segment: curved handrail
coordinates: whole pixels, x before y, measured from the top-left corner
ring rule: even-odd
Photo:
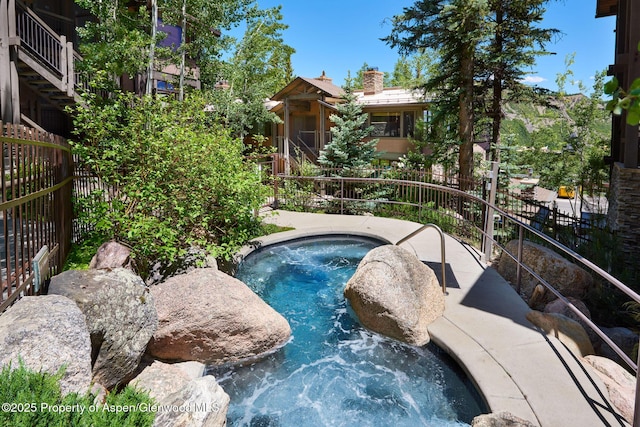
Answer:
[[[394,184],[428,189],[462,197],[467,200],[481,205],[486,208],[491,208],[504,219],[519,228],[519,248],[523,245],[524,230],[545,241],[556,249],[585,266],[623,292],[633,300],[640,303],[640,296],[622,282],[578,253],[525,223],[499,207],[491,205],[486,201],[479,197],[456,188],[447,187],[436,184],[414,181],[380,178],[368,178],[325,176],[316,176],[310,177],[286,175],[277,175],[283,179],[297,180],[332,181],[339,182],[343,189],[345,183],[363,183]],[[516,261],[518,266],[533,275],[542,285],[556,296],[620,356],[625,363],[638,375],[638,364],[633,362],[598,326],[589,319],[576,307],[550,284],[534,271],[523,263],[521,249],[517,255],[512,254],[498,241],[492,236],[487,235],[486,230],[477,229],[480,233],[498,246],[509,256]],[[362,201],[362,199],[348,198],[344,197],[344,191],[339,191],[339,197],[334,198],[340,200],[342,209],[345,201]],[[367,202],[382,203],[395,203],[387,200],[367,200]],[[401,202],[409,205],[422,207],[423,200],[418,203]]]
[[[448,295],[446,284],[446,266],[445,243],[445,239],[444,234],[440,227],[435,224],[431,223],[427,223],[422,226],[418,229],[409,234],[398,241],[394,244],[397,246],[413,237],[421,232],[427,228],[434,228],[439,233],[441,241],[441,263],[442,285],[442,290],[444,295]]]

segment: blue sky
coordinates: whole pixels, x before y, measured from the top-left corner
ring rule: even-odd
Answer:
[[[285,42],[297,50],[292,59],[295,74],[304,77],[319,77],[323,70],[338,85],[342,85],[349,70],[353,76],[365,63],[382,71],[392,72],[399,54],[378,39],[389,35],[392,28],[388,18],[402,12],[403,8],[413,4],[414,0],[324,0],[320,1],[298,0],[259,0],[259,5],[263,8],[282,5],[283,21],[290,27],[284,33]],[[557,90],[556,75],[565,70],[565,59],[567,55],[575,52],[574,79],[582,81],[589,89],[592,85],[594,72],[606,69],[613,62],[615,18],[611,17],[595,19],[596,0],[550,0],[542,27],[559,29],[563,34],[559,39],[547,46],[547,50],[556,54],[538,58],[529,78],[538,85],[553,90]],[[577,87],[567,85],[566,89],[569,93],[577,91]]]

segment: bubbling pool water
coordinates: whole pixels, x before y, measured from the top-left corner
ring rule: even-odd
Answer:
[[[230,426],[411,426],[467,426],[473,417],[486,411],[481,398],[459,367],[435,346],[412,347],[365,330],[350,311],[343,295],[344,286],[365,254],[381,243],[369,239],[349,237],[326,237],[300,240],[268,247],[251,254],[239,267],[236,277],[245,282],[269,304],[290,322],[293,337],[285,346],[262,360],[241,366],[216,367],[209,369],[232,399],[227,419]]]

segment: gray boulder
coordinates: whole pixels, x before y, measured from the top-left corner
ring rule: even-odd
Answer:
[[[382,334],[415,345],[425,345],[430,339],[426,328],[444,312],[444,296],[434,272],[409,252],[397,246],[386,245],[371,250],[361,261],[354,275],[347,283],[344,294],[363,326]]]
[[[475,417],[472,421],[471,426],[474,427],[535,427],[535,424],[514,415],[505,411],[496,413],[484,414]]]
[[[123,268],[132,269],[131,254],[131,249],[123,244],[114,241],[110,241],[101,245],[92,259],[89,265],[89,269],[106,269]]]
[[[192,380],[187,373],[175,364],[164,363],[156,360],[148,361],[138,374],[129,384],[138,389],[148,392],[150,396],[158,402],[160,402],[168,396],[178,391],[184,387]]]
[[[151,288],[151,293],[154,298],[159,320],[158,328],[149,344],[147,351],[153,357],[161,360],[182,361],[192,360],[216,364],[236,361],[260,355],[284,344],[289,338],[291,330],[287,321],[242,282],[214,268],[204,268],[194,270],[186,274],[175,276],[162,283]]]
[[[633,360],[636,360],[633,355],[634,351],[634,347],[638,344],[639,340],[638,334],[627,328],[621,327],[615,327],[611,328],[601,327],[600,329],[628,356]],[[598,355],[609,358],[619,364],[624,364],[623,360],[618,355],[607,343],[598,336],[594,343],[594,346]]]
[[[141,278],[128,270],[121,268],[112,270],[70,270],[53,277],[49,287],[49,294],[63,295],[75,301],[85,315],[91,339],[93,376],[95,381],[110,389],[117,385],[127,383],[136,369],[157,326],[157,316],[152,297]]]
[[[588,290],[593,284],[593,278],[587,271],[545,247],[525,240],[523,246],[522,262],[534,271],[566,297],[583,298]],[[497,271],[516,288],[517,278],[517,264],[509,255],[503,253],[497,264]],[[523,270],[521,284],[521,294],[525,300],[529,302],[539,281],[529,273]],[[551,292],[547,291],[540,298],[536,298],[536,304],[529,304],[532,308],[542,310],[545,304],[557,298]],[[506,245],[506,249],[513,255],[517,255],[518,241],[513,239]]]
[[[65,364],[66,369],[60,383],[63,394],[74,392],[84,393],[88,391],[91,381],[91,343],[84,316],[75,303],[66,297],[55,295],[47,296],[28,296],[21,299],[0,316],[0,365],[10,364],[16,368],[21,358],[27,367],[35,371],[43,371],[54,374]]]
[[[213,376],[205,376],[189,382],[176,392],[167,396],[158,403],[170,408],[178,408],[178,410],[170,410],[157,413],[154,423],[154,427],[173,427],[177,426],[192,427],[221,427],[226,426],[226,419],[230,398],[218,384]]]

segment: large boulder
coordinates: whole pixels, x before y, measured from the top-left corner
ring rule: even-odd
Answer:
[[[213,377],[191,377],[191,367],[184,367],[185,363],[168,364],[155,360],[148,364],[130,384],[136,388],[147,392],[155,401],[159,407],[172,408],[183,408],[183,411],[165,411],[157,414],[154,426],[170,426],[181,425],[193,427],[200,426],[224,426],[226,422],[226,415],[230,401],[229,397],[217,383]]]
[[[60,383],[63,394],[71,392],[84,393],[88,391],[91,381],[91,343],[84,316],[76,304],[68,298],[56,295],[34,297],[29,296],[21,299],[0,316],[0,365],[11,363],[11,367],[18,367],[20,358],[30,370],[56,374],[62,366],[67,366]]]
[[[534,325],[540,328],[548,335],[553,336],[561,341],[572,353],[578,357],[595,354],[590,338],[584,328],[577,322],[563,315],[555,313],[544,313],[533,310],[527,313],[526,318]]]
[[[123,268],[132,269],[131,250],[130,248],[120,243],[114,241],[110,241],[101,245],[92,259],[89,265],[89,269],[106,269]]]
[[[593,283],[593,278],[589,273],[577,265],[564,258],[546,247],[527,241],[523,242],[522,262],[538,274],[546,281],[566,297],[571,297],[582,299]],[[508,255],[504,252],[497,263],[497,270],[515,289],[517,281],[517,263]],[[539,281],[523,269],[521,281],[521,295],[529,302]],[[544,305],[557,297],[547,290],[541,298],[536,298],[535,305],[529,304],[535,309],[543,309]],[[518,240],[512,240],[506,246],[506,250],[515,256],[518,252]]]
[[[607,327],[600,327],[601,331],[609,338],[628,356],[633,360],[635,360],[633,353],[635,346],[639,343],[639,338],[638,334],[627,328],[621,327],[605,328]],[[603,340],[598,336],[594,343],[594,347],[596,350],[596,354],[610,359],[620,364],[624,364],[622,358]]]
[[[226,419],[230,398],[217,383],[214,377],[209,375],[191,381],[174,393],[167,396],[159,402],[159,406],[178,409],[158,412],[153,423],[154,427],[173,427],[177,426],[194,427],[226,427]]]
[[[291,334],[291,330],[287,320],[269,306],[244,283],[216,269],[211,268],[195,269],[187,274],[175,276],[162,283],[151,288],[159,318],[159,326],[148,346],[147,352],[155,358],[165,360],[191,360],[215,364],[236,361],[256,356],[270,351],[286,342]]]
[[[514,415],[505,411],[496,413],[484,414],[475,417],[472,421],[471,426],[474,427],[535,427],[535,424]]]
[[[632,375],[622,367],[609,359],[594,355],[590,355],[583,358],[584,362],[593,367],[596,373],[604,383],[609,393],[609,398],[611,402],[620,412],[628,422],[632,422],[634,413],[636,385],[634,376]]]
[[[49,294],[63,295],[75,301],[85,315],[87,324],[91,338],[93,374],[94,380],[108,389],[127,382],[135,371],[157,326],[157,317],[153,298],[141,278],[127,269],[120,268],[111,270],[70,270],[53,277],[49,287]]]
[[[585,330],[595,348],[595,344],[599,339],[597,333],[569,307],[560,299],[556,299],[553,301],[546,304],[543,311],[546,313],[551,313],[560,314],[579,323]],[[591,315],[588,308],[584,302],[573,297],[569,297],[568,300],[583,314],[589,319],[591,320]]]
[[[427,329],[428,325],[443,314],[445,305],[443,292],[433,271],[405,249],[390,244],[372,249],[361,261],[354,275],[347,283],[344,294],[363,326],[381,334],[418,346],[426,344],[430,340]]]

